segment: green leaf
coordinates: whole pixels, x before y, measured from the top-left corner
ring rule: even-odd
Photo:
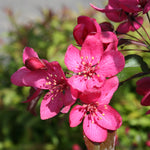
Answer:
[[[148,66],[141,56],[134,54],[130,55],[127,55],[125,58],[126,61],[125,68],[132,67],[141,67],[141,68],[143,72],[147,72],[149,70]]]
[[[121,72],[117,75],[119,79],[120,82],[127,80],[127,79],[136,74],[142,72],[148,72],[149,69],[148,66],[141,56],[134,54],[132,55],[127,55],[125,58],[125,66],[122,72]]]

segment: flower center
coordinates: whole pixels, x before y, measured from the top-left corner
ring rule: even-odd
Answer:
[[[88,62],[88,56],[84,57],[86,58],[81,57],[82,61],[81,64],[83,65],[81,67],[83,71],[78,73],[78,75],[80,75],[84,76],[84,77],[89,79],[95,75],[97,75],[98,77],[100,76],[96,73],[96,69],[100,68],[96,65],[98,65],[99,62],[97,62],[97,64],[94,64],[93,62],[95,58],[93,57],[92,56],[90,62]]]

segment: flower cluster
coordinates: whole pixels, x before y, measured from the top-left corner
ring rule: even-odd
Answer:
[[[108,4],[103,8],[99,8],[95,6],[92,4],[90,4],[92,8],[102,13],[105,13],[106,17],[111,21],[119,23],[115,31],[114,27],[111,23],[107,22],[104,22],[100,23],[101,29],[101,30],[106,32],[110,31],[115,32],[117,36],[119,41],[117,46],[126,46],[130,44],[138,46],[137,48],[133,49],[124,48],[126,49],[124,50],[135,51],[146,52],[150,52],[150,39],[149,32],[148,28],[144,27],[144,23],[145,15],[144,17],[145,14],[147,18],[149,23],[150,23],[150,18],[148,13],[150,9],[150,0],[108,0]],[[142,105],[146,106],[150,106],[150,77],[149,76],[143,78],[138,81],[137,82],[137,86],[136,90],[138,94],[144,96],[141,102]],[[129,80],[133,78],[139,77],[150,74],[150,70],[148,66],[145,61],[138,55],[134,55],[134,59],[137,58],[137,59],[142,61],[141,64],[140,63],[143,73],[136,74],[130,78],[126,79]],[[140,38],[137,37],[128,33],[129,31],[133,32],[135,31]],[[141,28],[142,33],[137,30],[140,29]],[[148,110],[146,114],[150,114],[150,110],[149,112]],[[145,63],[147,66],[144,66]],[[145,69],[142,68],[147,68]]]
[[[116,130],[120,127],[122,123],[122,119],[118,112],[113,108],[109,104],[112,97],[115,91],[117,90],[119,83],[118,79],[116,75],[124,68],[125,63],[124,56],[119,52],[117,48],[118,42],[117,36],[113,32],[109,31],[102,31],[101,27],[94,18],[90,18],[85,16],[80,16],[74,29],[73,34],[78,46],[69,45],[66,52],[64,61],[69,71],[72,71],[71,77],[66,77],[66,73],[64,73],[61,67],[57,61],[49,62],[44,59],[40,59],[37,53],[30,47],[26,47],[23,52],[23,60],[24,66],[15,72],[11,77],[11,82],[18,86],[25,86],[32,87],[33,91],[25,102],[30,103],[34,106],[31,110],[32,112],[42,92],[47,91],[41,103],[40,108],[40,115],[43,120],[51,118],[57,115],[59,112],[64,113],[68,113],[72,105],[75,105],[71,110],[69,117],[70,126],[74,127],[78,125],[83,121],[83,127],[84,133],[91,141],[98,142],[102,142],[106,140],[107,136],[107,130]]]

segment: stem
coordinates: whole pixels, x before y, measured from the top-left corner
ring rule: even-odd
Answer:
[[[121,51],[135,51],[146,52],[150,52],[149,50],[136,49],[127,49],[123,50],[118,50]]]
[[[150,71],[146,72],[141,72],[136,74],[125,80],[119,83],[119,86],[123,85],[123,83],[132,79],[143,76],[149,74],[150,74]]]
[[[139,24],[142,28],[146,34],[149,40],[150,40],[150,38],[146,30],[141,23],[139,23],[136,19],[135,22]]]
[[[149,22],[150,24],[150,18],[148,12],[146,14]]]
[[[115,150],[115,140],[116,136],[114,135],[116,135],[116,131],[108,131],[108,133],[106,141],[105,141],[101,143],[96,143],[91,141],[84,135],[83,135],[86,146],[88,150]]]
[[[145,43],[143,41],[132,35],[126,33],[125,35],[126,35],[133,38],[142,43]]]

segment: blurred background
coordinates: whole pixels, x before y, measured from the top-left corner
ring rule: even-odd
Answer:
[[[64,70],[66,70],[66,66],[64,64],[64,55],[68,46],[72,43],[75,44],[72,33],[74,26],[75,28],[77,17],[80,15],[85,15],[91,17],[97,18],[98,22],[102,22],[107,20],[104,15],[97,12],[90,8],[89,3],[93,3],[99,7],[103,7],[105,0],[75,0],[77,1],[69,0],[29,0],[23,1],[19,0],[1,0],[0,5],[0,85],[0,150],[69,150],[86,150],[82,136],[82,125],[75,128],[69,128],[68,115],[62,114],[51,119],[42,121],[39,114],[39,108],[42,98],[40,99],[36,108],[37,116],[32,115],[31,113],[27,111],[28,104],[20,103],[28,97],[30,88],[26,87],[18,87],[10,83],[10,76],[23,65],[22,58],[22,53],[25,46],[32,47],[39,54],[40,58],[44,58],[50,61],[58,61]],[[112,100],[111,105],[120,113],[123,118],[123,124],[117,133],[116,149],[129,150],[148,150],[150,145],[150,117],[145,115],[145,112],[150,108],[146,107],[142,107],[140,104],[141,97],[135,93],[135,84],[137,80],[137,79],[129,81],[120,86],[118,90],[115,94]],[[148,61],[149,56],[142,56]]]

